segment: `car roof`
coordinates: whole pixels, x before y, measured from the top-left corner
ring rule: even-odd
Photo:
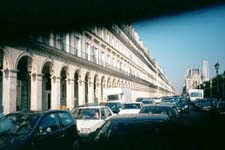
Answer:
[[[158,104],[147,104],[143,106],[145,107],[156,106],[156,107],[160,106],[161,107],[167,107],[176,106],[174,104],[166,103],[162,103]]]
[[[102,108],[106,108],[108,106],[81,106],[83,107],[74,108],[77,109],[93,109],[93,108],[97,109]]]
[[[142,104],[142,102],[125,102],[127,103],[123,103],[126,104]]]
[[[118,121],[125,121],[140,120],[167,120],[169,119],[168,115],[164,114],[123,114],[125,115],[120,115],[114,116],[109,120]]]
[[[7,114],[8,115],[14,115],[12,114],[18,115],[16,114],[20,115],[19,114],[34,115],[39,115],[51,113],[64,112],[69,112],[65,110],[49,110],[47,111],[26,111],[28,112],[19,111]]]

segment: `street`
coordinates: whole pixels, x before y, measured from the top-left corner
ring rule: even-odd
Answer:
[[[222,146],[223,146],[223,138],[222,138],[225,132],[225,127],[224,129],[225,121],[225,117],[223,116],[219,116],[215,114],[212,112],[208,112],[198,111],[194,110],[193,106],[190,106],[190,111],[187,113],[183,113],[181,121],[184,126],[177,130],[178,136],[173,136],[175,137],[179,140],[178,143],[185,143],[190,145],[191,144],[194,150],[195,149],[216,149]]]

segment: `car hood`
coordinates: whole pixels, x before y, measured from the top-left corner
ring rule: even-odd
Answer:
[[[23,137],[24,137],[24,135],[6,134],[1,134],[0,132],[0,150],[12,150],[12,149],[14,150],[15,149],[14,145],[16,141],[17,143],[19,139]]]
[[[77,124],[77,127],[80,132],[81,128],[89,128],[91,131],[92,133],[94,131],[102,125],[105,121],[100,119],[101,120],[76,120]]]
[[[140,111],[140,109],[124,109],[120,111],[119,114],[138,114]]]

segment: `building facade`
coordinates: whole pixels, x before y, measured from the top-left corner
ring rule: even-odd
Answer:
[[[200,69],[201,68],[196,69],[189,69],[188,68],[186,77],[185,82],[185,90],[187,94],[189,89],[193,89],[197,87],[197,86],[203,82],[202,79],[203,81],[202,73]]]
[[[19,42],[6,42],[1,45],[0,50],[1,66],[0,79],[0,98],[1,110],[6,114],[11,112],[32,110],[35,111],[53,109],[71,109],[78,105],[95,102],[103,102],[108,101],[104,89],[115,87],[130,88],[132,91],[132,102],[138,97],[154,97],[170,95],[174,94],[175,90],[165,75],[162,70],[152,58],[148,50],[143,47],[143,43],[138,39],[137,34],[131,26],[125,23],[120,25],[101,26],[89,27],[72,32],[58,33],[45,33],[41,35],[33,35]]]

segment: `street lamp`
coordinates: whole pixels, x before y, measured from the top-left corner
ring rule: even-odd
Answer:
[[[219,92],[218,79],[218,72],[220,64],[217,62],[214,66],[216,71],[217,85],[217,98],[219,98]]]

